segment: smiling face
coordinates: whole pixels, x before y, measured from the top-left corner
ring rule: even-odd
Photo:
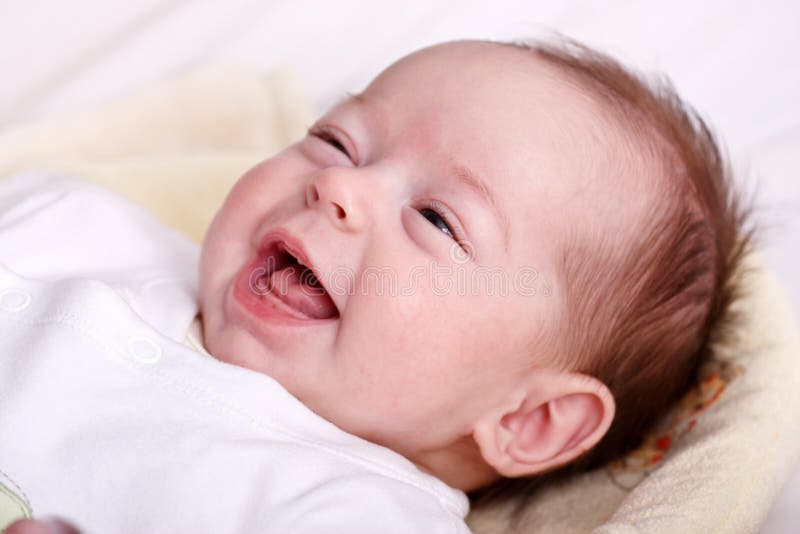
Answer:
[[[389,447],[411,458],[452,444],[471,433],[475,420],[515,389],[533,364],[546,365],[557,357],[556,322],[563,311],[556,268],[560,238],[566,230],[622,221],[614,185],[586,178],[599,173],[593,103],[558,79],[552,70],[515,49],[486,43],[466,42],[441,45],[408,56],[384,71],[363,93],[340,104],[319,120],[304,139],[246,173],[232,190],[206,235],[201,258],[201,307],[207,348],[218,359],[268,374],[315,412],[347,431]],[[298,260],[313,270],[328,296],[303,297],[294,276],[283,276],[281,298],[262,295],[267,286],[277,287],[279,274]],[[306,285],[306,293],[320,292]]]

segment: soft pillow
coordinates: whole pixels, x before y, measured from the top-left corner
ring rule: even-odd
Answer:
[[[644,446],[621,462],[548,488],[527,503],[519,524],[510,523],[511,502],[473,511],[468,520],[476,533],[537,532],[587,532],[733,532],[754,531],[766,513],[800,452],[800,439],[796,423],[800,418],[800,340],[784,293],[753,254],[743,275],[747,294],[737,305],[745,318],[729,344],[718,347],[702,381],[663,421]],[[284,72],[264,76],[242,69],[214,68],[168,82],[132,99],[59,121],[33,125],[0,135],[0,178],[32,165],[65,171],[111,187],[144,205],[163,221],[199,240],[232,183],[248,168],[300,136],[310,123],[310,111],[292,75]]]

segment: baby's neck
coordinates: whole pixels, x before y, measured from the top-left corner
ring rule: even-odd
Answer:
[[[474,440],[471,436],[465,436],[446,448],[430,451],[426,451],[409,459],[421,470],[441,480],[450,486],[467,492],[487,486],[499,478],[497,472],[484,461]]]

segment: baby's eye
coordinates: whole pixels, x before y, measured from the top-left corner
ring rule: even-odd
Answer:
[[[426,207],[419,210],[421,215],[447,235],[455,240],[455,234],[445,218],[433,209]]]
[[[470,248],[467,242],[465,233],[459,219],[445,203],[432,199],[425,199],[415,209],[428,221],[455,242],[461,248],[470,253]]]
[[[356,164],[355,156],[351,154],[347,147],[348,142],[340,137],[340,135],[331,128],[319,127],[313,127],[308,131],[308,135],[318,138],[343,154],[355,164]]]

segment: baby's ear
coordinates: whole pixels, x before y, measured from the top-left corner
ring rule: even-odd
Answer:
[[[499,409],[488,412],[474,424],[473,436],[485,461],[503,477],[517,477],[544,472],[570,461],[592,447],[604,436],[612,421],[615,409],[615,405],[612,394],[603,383],[590,376],[575,373],[535,371],[533,375],[523,388],[509,395],[506,404]]]

